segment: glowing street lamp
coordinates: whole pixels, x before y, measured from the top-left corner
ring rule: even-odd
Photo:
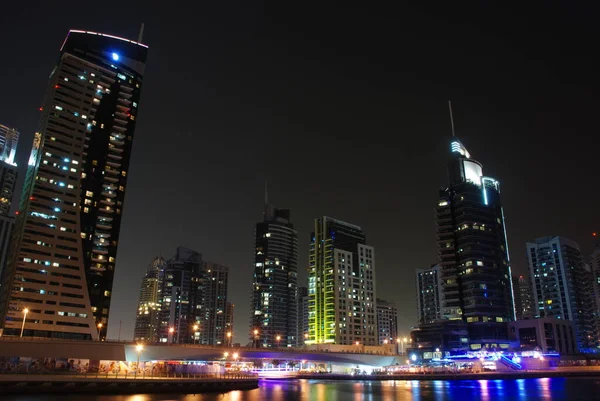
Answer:
[[[174,334],[175,330],[174,327],[170,327],[168,330],[169,336],[171,337],[169,342],[172,343],[173,343],[174,339]]]
[[[239,356],[238,353],[233,353],[233,355],[232,355],[234,359],[234,365],[237,366],[237,361]]]
[[[196,341],[196,335],[198,331],[199,326],[196,323],[193,327],[194,333],[193,342],[195,345]]]
[[[141,344],[137,344],[136,346],[137,356],[137,360],[136,369],[134,377],[135,378],[137,377],[137,373],[139,369],[140,359],[140,355],[143,350],[143,345]]]
[[[232,333],[231,332],[227,332],[227,335],[226,333],[228,340],[228,344],[231,348],[231,346]]]
[[[255,339],[256,347],[257,349],[259,346],[258,336],[259,332],[258,329],[254,329],[254,331],[253,331]]]
[[[281,340],[281,336],[279,335],[276,336],[277,348],[279,348],[280,340]]]
[[[103,326],[103,324],[102,323],[98,323],[97,326],[98,330],[98,334],[97,341],[100,341],[101,330]]]
[[[224,352],[224,357],[226,360],[229,355],[229,353],[228,352]]]
[[[24,308],[23,311],[24,315],[23,317],[22,326],[20,334],[20,337],[23,337],[24,328],[26,320],[27,315],[29,311],[28,308]]]
[[[386,338],[384,341],[385,346],[386,345],[388,344],[388,340]]]

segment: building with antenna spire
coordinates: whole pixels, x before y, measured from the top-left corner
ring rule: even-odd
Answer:
[[[482,164],[472,158],[467,149],[457,137],[453,135],[450,147],[451,159],[448,165],[449,183],[447,187],[441,190],[436,209],[437,237],[437,244],[442,286],[441,315],[442,319],[461,320],[467,324],[471,350],[498,345],[500,340],[508,339],[507,322],[515,320],[515,316],[509,252],[507,243],[503,211],[500,199],[500,183],[491,177],[484,176]]]
[[[292,223],[289,209],[278,209],[269,204],[266,183],[265,185],[265,202],[263,216],[263,221],[256,224],[255,234],[254,267],[253,284],[251,295],[251,311],[249,333],[251,341],[257,346],[266,347],[285,347],[297,345],[297,309],[296,305],[297,293],[298,244],[297,233]]]

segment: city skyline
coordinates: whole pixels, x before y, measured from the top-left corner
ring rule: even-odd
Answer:
[[[168,62],[186,54],[182,47],[170,41],[181,31],[159,33],[159,21],[147,18],[147,40],[157,52],[158,65],[148,72],[148,85],[158,92],[145,98],[139,122],[144,128],[144,143],[137,142],[128,191],[128,214],[124,222],[114,293],[123,311],[109,326],[113,338],[122,319],[124,323],[123,336],[131,331],[139,283],[148,261],[158,253],[166,253],[180,243],[202,250],[208,259],[221,261],[238,272],[239,281],[229,293],[241,295],[231,300],[236,304],[236,342],[246,342],[247,286],[251,279],[252,230],[262,203],[262,181],[269,179],[273,199],[291,209],[299,234],[299,284],[305,279],[307,239],[313,218],[325,214],[363,226],[378,254],[378,277],[390,277],[378,283],[378,297],[395,301],[399,308],[399,325],[402,332],[416,323],[412,279],[405,285],[394,277],[414,277],[414,269],[430,265],[435,259],[435,233],[431,218],[437,195],[434,187],[445,184],[443,169],[450,129],[444,103],[449,97],[454,101],[458,134],[486,165],[486,170],[501,181],[511,255],[516,275],[526,272],[525,240],[545,235],[563,235],[580,242],[585,256],[593,251],[590,233],[597,228],[598,212],[592,205],[594,189],[584,185],[594,176],[591,149],[597,148],[595,139],[576,134],[585,132],[589,103],[571,96],[561,100],[557,94],[542,100],[525,89],[523,95],[514,97],[517,86],[501,76],[502,85],[478,89],[478,77],[507,68],[506,76],[516,72],[511,65],[494,68],[468,55],[483,72],[471,79],[454,68],[436,84],[421,82],[435,75],[418,76],[414,84],[415,67],[401,67],[393,60],[381,60],[410,76],[407,80],[391,78],[391,73],[383,74],[390,83],[390,90],[381,90],[383,81],[374,76],[371,84],[358,84],[355,96],[344,90],[345,85],[354,85],[363,75],[358,67],[336,79],[328,68],[345,57],[333,58],[313,53],[324,67],[304,63],[296,70],[284,63],[284,70],[293,75],[288,81],[271,69],[257,79],[267,98],[261,97],[239,71],[230,69],[221,76],[215,71],[243,58],[244,52],[226,56],[209,43],[202,63],[207,63],[206,80],[181,73],[205,111],[193,122],[177,121],[174,112],[193,115],[195,109],[176,101],[173,107],[161,99],[175,98],[179,94],[159,82],[169,80]],[[35,62],[41,67],[28,67],[27,100],[15,101],[16,85],[7,81],[3,86],[14,104],[1,104],[9,117],[0,114],[0,120],[19,129],[26,145],[35,129],[30,123],[42,97],[44,80],[55,56],[48,48],[55,49],[72,25],[72,15],[58,18],[47,34],[35,27],[30,34],[9,25],[18,35],[37,35]],[[305,179],[306,144],[320,137],[338,153],[365,157],[368,162],[359,167],[348,166],[348,177],[339,174],[336,186],[330,187],[330,177]],[[266,126],[269,150],[288,144],[276,134],[283,132],[295,150],[284,158],[276,154],[268,161],[255,161],[251,141],[239,133],[260,135]],[[519,54],[528,63],[518,66],[533,76],[531,91],[556,82],[567,73],[558,67],[534,70],[535,62]],[[91,23],[88,29],[135,38],[139,24],[118,19],[113,26]],[[219,195],[198,205],[185,186],[193,173],[209,193]],[[323,103],[338,105],[325,113],[319,108],[309,108],[311,98],[318,94],[324,97]],[[301,93],[300,98],[280,92],[268,80],[272,73],[276,83],[289,82],[291,93]],[[546,198],[545,192],[559,181],[565,185],[565,193]],[[310,77],[322,76],[317,89],[295,74],[306,71]],[[587,99],[578,77],[568,91]],[[194,148],[205,149],[203,167],[196,167]],[[298,112],[277,105],[276,99],[286,99]],[[491,47],[500,54],[512,53],[492,40]],[[298,42],[291,42],[297,55],[308,51]],[[546,219],[549,214],[570,209],[569,215]],[[426,163],[417,175],[406,174],[406,170]],[[566,132],[578,137],[577,143],[561,140]],[[232,34],[221,40],[230,44],[243,39]],[[369,101],[382,102],[380,112],[368,107]],[[224,122],[229,115],[237,116],[244,124]],[[168,126],[172,134],[166,143],[161,134]],[[419,49],[407,48],[408,55],[421,55]],[[230,24],[242,23],[241,16],[234,15]],[[567,160],[558,166],[543,160]],[[267,105],[275,113],[265,113],[259,110]],[[292,55],[283,57],[283,63],[294,61]],[[353,118],[359,110],[365,113],[362,119]],[[398,253],[408,254],[401,262],[396,259]],[[339,49],[345,55],[348,48],[341,42]],[[327,30],[326,40],[338,37]],[[340,86],[341,96],[329,93]],[[280,166],[298,165],[288,172]],[[463,46],[469,50],[474,43],[468,40]],[[402,146],[398,146],[397,134],[402,133]],[[566,193],[582,194],[571,200]],[[355,127],[351,127],[341,119],[348,118]],[[461,31],[450,36],[463,39]],[[11,76],[5,66],[2,76]],[[345,133],[343,139],[331,132]],[[399,89],[408,84],[407,94]],[[372,135],[365,145],[365,133]],[[156,234],[167,231],[169,238]],[[543,151],[535,147],[543,141]],[[226,83],[233,73],[233,84]],[[259,107],[252,104],[254,94]],[[20,145],[21,156],[27,146]],[[219,33],[208,26],[207,32]],[[468,63],[457,60],[463,68]],[[243,24],[241,30],[253,28]],[[258,70],[250,63],[252,73]]]

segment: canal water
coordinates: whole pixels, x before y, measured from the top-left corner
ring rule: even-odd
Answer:
[[[222,394],[213,394],[195,395],[191,394],[119,395],[87,395],[83,394],[61,395],[0,395],[0,400],[23,401],[207,401],[381,401],[490,401],[500,400],[521,401],[556,401],[560,400],[577,401],[600,401],[600,378],[547,378],[539,379],[454,381],[345,381],[309,380],[285,381],[261,381],[260,388],[248,391],[234,391]]]

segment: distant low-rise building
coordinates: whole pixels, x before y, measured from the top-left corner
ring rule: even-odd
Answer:
[[[398,337],[398,313],[394,303],[377,298],[376,302],[378,331],[379,339],[379,345],[391,344],[395,343]]]
[[[575,338],[573,323],[567,320],[551,317],[523,320],[511,322],[508,323],[509,331],[509,339],[513,342],[519,342],[521,351],[528,351],[536,349],[536,348],[545,353],[552,352],[557,352],[563,354],[573,354],[577,352],[576,337]]]

